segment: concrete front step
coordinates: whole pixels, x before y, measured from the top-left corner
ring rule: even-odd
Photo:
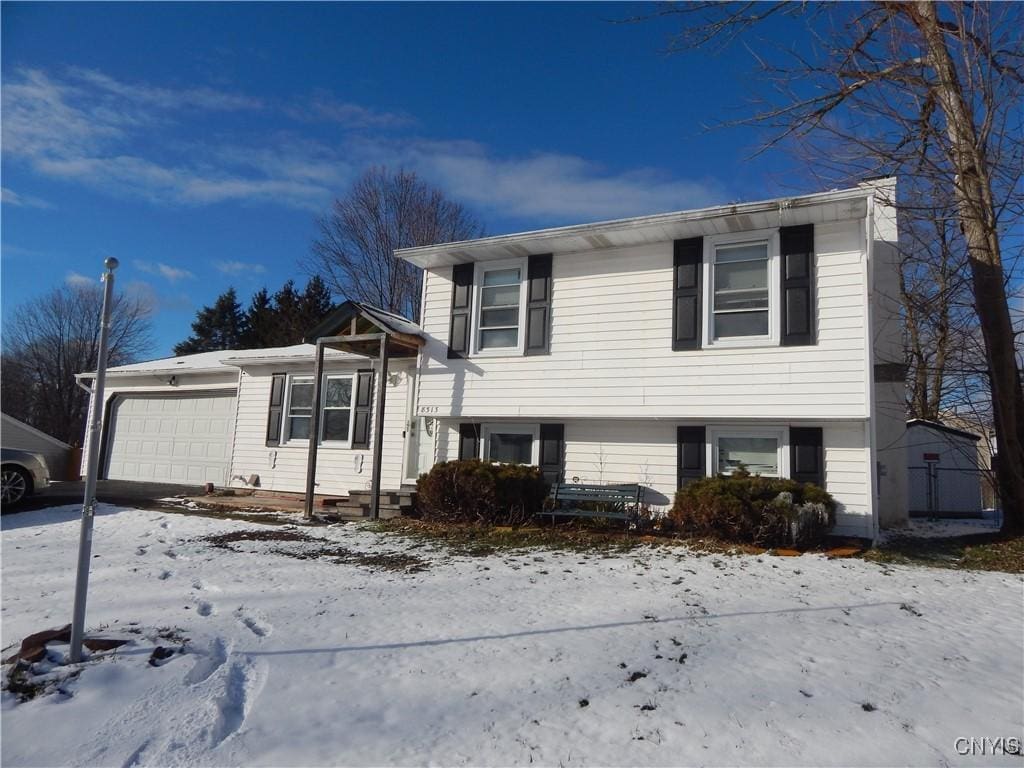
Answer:
[[[380,506],[412,506],[412,494],[404,492],[383,490],[378,497]],[[369,505],[372,500],[372,492],[363,490],[351,490],[348,495],[348,503],[353,504],[362,504]]]
[[[371,510],[369,504],[359,504],[350,502],[342,502],[330,509],[331,513],[335,514],[344,519],[361,520],[370,518]],[[381,505],[378,509],[379,518],[383,519],[399,517],[410,511],[412,507],[402,507],[394,505]]]

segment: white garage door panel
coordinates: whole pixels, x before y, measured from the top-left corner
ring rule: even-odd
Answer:
[[[107,478],[122,480],[155,481],[198,485],[208,482],[226,485],[229,468],[229,449],[236,397],[232,394],[193,394],[171,396],[122,396],[112,408]]]

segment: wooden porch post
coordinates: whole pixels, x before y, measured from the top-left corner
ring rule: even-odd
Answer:
[[[314,370],[312,407],[307,464],[306,485],[304,504],[304,517],[307,521],[312,519],[313,513],[315,481],[321,417],[322,381],[323,377],[324,347],[323,341],[317,339]],[[287,414],[282,414],[282,420],[287,418]]]
[[[388,362],[388,348],[389,334],[385,333],[381,335],[379,360],[380,364],[376,400],[376,417],[374,423],[374,439],[372,483],[371,519],[375,520],[379,519],[379,500],[381,489],[381,480],[385,406]]]

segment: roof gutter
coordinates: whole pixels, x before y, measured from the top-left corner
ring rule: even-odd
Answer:
[[[588,236],[598,235],[606,231],[623,231],[725,217],[804,208],[843,201],[872,198],[875,190],[867,186],[848,189],[789,198],[779,198],[748,203],[724,205],[690,210],[553,228],[426,246],[398,249],[394,252],[396,257],[415,263],[420,259],[436,254],[461,248],[513,245],[528,241],[570,236]]]

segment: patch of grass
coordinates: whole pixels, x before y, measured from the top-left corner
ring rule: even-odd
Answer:
[[[300,531],[264,528],[260,529],[247,529],[203,537],[198,540],[215,547],[238,553],[244,553],[244,549],[234,546],[243,542],[272,542],[289,546],[279,546],[266,551],[272,554],[303,560],[327,559],[337,564],[350,564],[377,570],[403,571],[410,574],[428,569],[428,562],[414,555],[400,552],[359,552],[348,549],[322,537],[315,537]]]
[[[1014,573],[1024,573],[1024,537],[1005,537],[999,534],[975,534],[963,536],[940,538],[925,538],[908,536],[894,537],[885,543],[865,552],[863,556],[865,560],[885,564],[920,565],[953,569],[995,571]]]
[[[695,554],[761,554],[763,549],[708,539],[688,539],[665,535],[654,535],[646,533],[626,532],[621,525],[610,525],[605,521],[580,520],[562,524],[515,527],[495,527],[446,523],[434,523],[408,518],[392,518],[370,524],[371,529],[379,532],[400,534],[427,544],[444,547],[456,556],[486,557],[496,553],[542,549],[571,552],[599,554],[608,556],[631,551],[644,546],[677,547],[685,546]]]

